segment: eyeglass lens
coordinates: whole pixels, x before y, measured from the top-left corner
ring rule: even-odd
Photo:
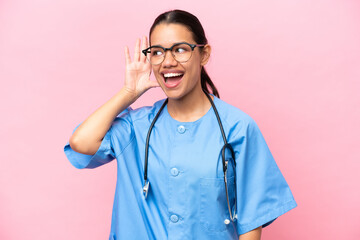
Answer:
[[[176,61],[181,62],[185,62],[189,60],[192,54],[192,50],[190,46],[186,44],[184,44],[174,45],[171,52]],[[147,56],[147,57],[151,64],[155,64],[154,65],[162,63],[165,57],[165,52],[163,48],[157,47],[152,47],[151,49],[150,47],[150,52]]]

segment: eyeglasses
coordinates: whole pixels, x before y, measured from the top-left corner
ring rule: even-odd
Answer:
[[[142,52],[147,58],[149,62],[153,65],[158,65],[160,64],[164,61],[166,52],[168,50],[170,50],[172,55],[177,62],[182,63],[187,62],[191,57],[195,47],[203,47],[206,45],[204,44],[192,44],[184,42],[180,42],[175,44],[169,48],[165,48],[159,45],[152,46],[146,49],[142,50]]]

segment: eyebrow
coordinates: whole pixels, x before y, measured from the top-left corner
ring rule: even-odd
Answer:
[[[185,41],[180,41],[182,42],[177,42],[171,45],[170,48],[175,45],[177,44],[184,43],[188,43],[189,45],[189,43]],[[165,48],[165,47],[159,44],[157,45],[153,45],[149,47],[160,47]]]

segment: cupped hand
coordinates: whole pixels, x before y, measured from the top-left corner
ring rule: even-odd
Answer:
[[[129,93],[134,94],[134,96],[138,97],[151,88],[160,86],[156,81],[150,80],[151,68],[151,64],[147,60],[145,55],[141,51],[141,49],[146,49],[148,46],[148,42],[146,37],[143,37],[141,45],[141,39],[137,39],[135,46],[134,57],[132,61],[131,59],[128,47],[125,47],[125,61],[126,65],[125,78],[125,83],[124,87]]]

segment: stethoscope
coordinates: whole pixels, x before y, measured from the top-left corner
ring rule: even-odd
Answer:
[[[237,217],[236,212],[236,198],[237,200],[236,191],[236,179],[234,180],[235,184],[235,202],[234,206],[233,211],[231,209],[228,190],[227,174],[228,166],[228,161],[225,156],[226,149],[230,150],[234,169],[236,165],[235,158],[235,154],[233,149],[231,145],[227,141],[221,121],[216,107],[214,103],[208,93],[204,92],[211,104],[217,119],[224,143],[224,144],[221,150],[222,157],[222,161],[224,176],[225,189],[228,208],[231,221],[235,221]],[[150,126],[147,135],[145,149],[145,153],[144,176],[144,183],[143,192],[146,200],[148,194],[149,188],[149,182],[147,177],[148,163],[148,153],[150,136],[154,125],[163,109],[166,105],[168,103],[168,99],[166,99],[157,113]],[[230,224],[230,219],[225,219],[224,224]]]

